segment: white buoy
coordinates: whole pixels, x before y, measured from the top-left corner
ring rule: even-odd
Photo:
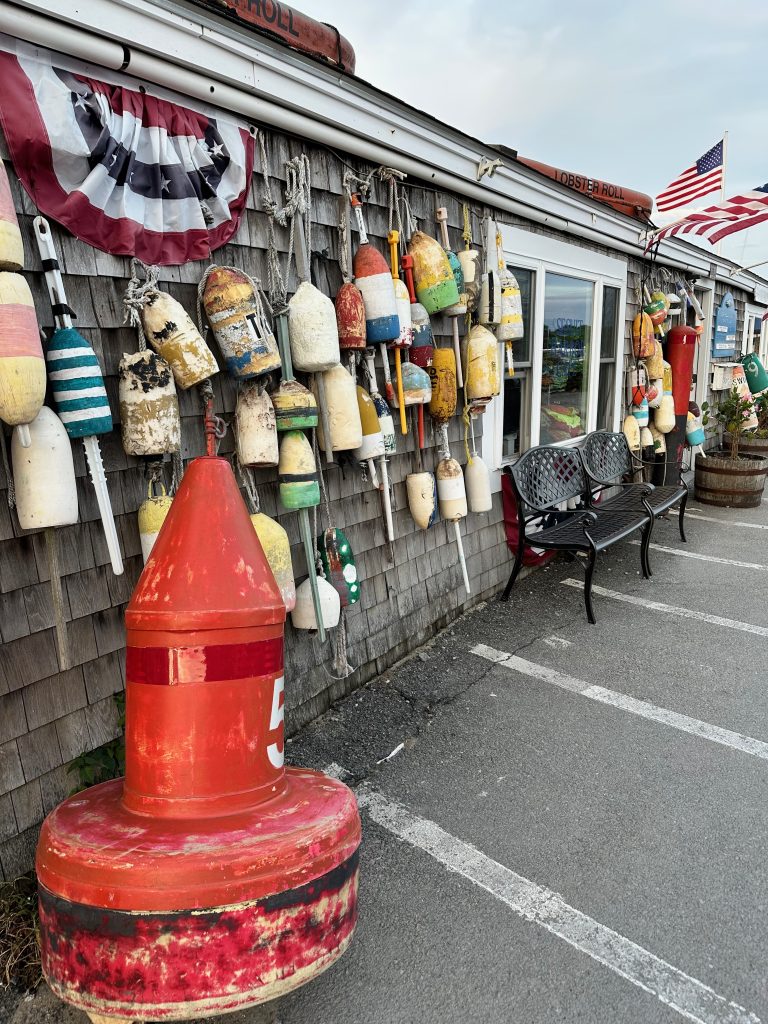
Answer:
[[[29,424],[30,442],[29,447],[23,447],[18,427],[14,428],[12,439],[12,460],[17,512],[22,529],[36,529],[72,525],[78,521],[78,501],[71,444],[63,423],[50,408],[43,406],[34,420]]]
[[[162,357],[147,349],[131,354],[124,354],[119,366],[119,401],[122,442],[125,454],[137,456],[170,454],[181,450],[181,423],[176,389],[170,366]]]
[[[185,390],[218,373],[218,366],[214,357],[191,318],[178,301],[168,294],[156,289],[139,311],[144,332],[148,342],[170,365],[178,388]]]
[[[436,471],[437,489],[440,513],[443,518],[454,523],[456,541],[465,590],[467,594],[471,593],[459,524],[460,520],[466,517],[468,511],[466,493],[461,468],[457,461],[449,457],[440,459]]]
[[[428,472],[421,472],[406,475],[406,488],[409,510],[414,521],[418,527],[425,530],[432,526],[437,521],[438,515],[436,485],[434,476]]]
[[[235,417],[236,427],[235,431],[238,460],[242,466],[260,467],[277,466],[279,461],[279,450],[275,411],[268,393],[257,384],[252,384],[241,389],[238,394]]]
[[[310,580],[306,579],[296,590],[296,603],[290,615],[295,629],[315,630],[318,628]],[[321,576],[317,576],[317,582],[324,629],[334,628],[339,622],[341,610],[341,602],[339,594],[333,586]]]
[[[332,451],[345,451],[359,448],[362,443],[363,434],[358,405],[356,385],[354,379],[342,365],[337,364],[322,374],[322,382],[324,386]],[[327,439],[322,421],[318,428],[318,439],[321,447],[327,449]],[[313,380],[320,401],[319,376]]]
[[[291,355],[294,369],[308,373],[316,373],[328,370],[340,362],[340,352],[335,308],[332,301],[309,282],[304,280],[288,303],[288,315]]]
[[[471,456],[464,470],[465,486],[469,511],[473,513],[484,513],[492,510],[492,500],[490,472],[482,458],[475,454]]]

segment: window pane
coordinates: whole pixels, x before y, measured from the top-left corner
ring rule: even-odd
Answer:
[[[590,282],[557,274],[546,273],[545,285],[540,440],[542,444],[556,443],[580,436],[586,432],[588,372],[592,325],[594,285]]]
[[[615,394],[614,387],[616,366],[614,361],[607,361],[600,364],[598,388],[598,400],[596,429],[613,429],[613,405]]]
[[[524,333],[522,338],[513,342],[513,356],[515,364],[530,364],[531,356],[530,340],[533,332],[532,309],[532,297],[534,285],[534,271],[522,268],[510,267],[519,285],[521,296]]]
[[[528,400],[527,373],[516,373],[515,377],[509,378],[506,374],[504,379],[502,460],[506,462],[526,449],[529,445],[527,434],[527,423],[529,411]]]
[[[610,358],[615,359],[617,350],[616,346],[619,338],[619,300],[620,292],[618,288],[605,286],[603,290],[601,339],[600,359]]]

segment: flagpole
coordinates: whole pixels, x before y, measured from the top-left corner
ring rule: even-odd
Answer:
[[[728,131],[726,130],[723,136],[723,166],[721,182],[720,199],[720,204],[725,203],[726,193],[726,179],[727,161],[728,139]],[[721,255],[722,240],[716,243],[715,252],[717,255]]]

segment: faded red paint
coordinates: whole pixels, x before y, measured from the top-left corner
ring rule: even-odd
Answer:
[[[45,820],[37,852],[44,972],[55,993],[92,1014],[123,1018],[182,1019],[249,1006],[297,987],[327,967],[346,948],[355,925],[360,822],[353,794],[342,784],[313,771],[283,767],[283,625],[286,609],[226,460],[206,456],[190,465],[128,608],[126,778],[92,788],[65,801]]]
[[[363,349],[367,346],[366,333],[365,310],[361,292],[353,282],[344,282],[340,288],[335,299],[335,306],[339,339],[339,345],[341,349]]]
[[[326,968],[346,949],[356,923],[358,859],[356,853],[339,867],[304,886],[241,905],[220,907],[197,913],[129,913],[89,907],[63,900],[42,888],[40,900],[43,968],[56,994],[87,1011],[161,1020],[232,1010],[266,1000],[290,990]]]

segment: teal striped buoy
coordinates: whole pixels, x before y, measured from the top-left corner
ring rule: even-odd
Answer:
[[[73,326],[56,329],[51,339],[46,356],[49,377],[57,412],[70,438],[79,438],[107,433],[112,430],[112,419],[101,368],[95,353],[91,346]]]

